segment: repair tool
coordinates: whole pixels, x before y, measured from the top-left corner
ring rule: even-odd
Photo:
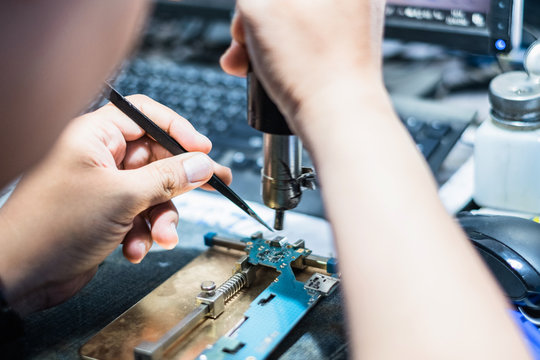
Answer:
[[[299,138],[293,134],[286,122],[285,118],[276,105],[270,98],[259,80],[253,72],[248,72],[248,122],[250,126],[264,133],[263,137],[264,165],[261,173],[262,179],[262,196],[264,204],[275,211],[274,229],[283,231],[285,211],[293,209],[299,204],[304,189],[316,189],[316,178],[313,169],[302,166],[302,145]]]

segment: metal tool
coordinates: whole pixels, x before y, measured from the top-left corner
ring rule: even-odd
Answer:
[[[278,236],[273,239],[264,239],[261,232],[253,234],[250,238],[240,239],[228,238],[212,233],[205,234],[205,245],[245,251],[247,254],[238,259],[233,269],[233,275],[219,287],[212,281],[203,281],[200,286],[202,291],[196,297],[197,305],[187,316],[156,341],[143,341],[134,348],[135,360],[158,360],[164,358],[182,341],[188,341],[190,334],[207,318],[216,319],[231,307],[227,303],[243,289],[255,286],[259,280],[257,270],[264,267],[274,269],[279,273],[278,277],[253,300],[243,319],[212,345],[207,347],[196,359],[265,359],[298,322],[321,297],[329,295],[339,284],[339,277],[329,275],[337,273],[337,259],[312,255],[302,239],[290,244],[284,237]],[[305,270],[308,266],[326,271],[328,275],[314,272],[307,281],[298,281],[292,269]]]
[[[313,255],[303,240],[288,242],[286,238],[275,236],[265,239],[259,231],[248,238],[231,238],[208,232],[204,237],[204,242],[208,249],[89,340],[79,351],[81,358],[88,360],[134,360],[134,348],[136,359],[159,359],[163,360],[184,359],[254,359],[262,360],[271,357],[275,348],[292,330],[301,318],[308,315],[309,310],[322,297],[329,295],[339,286],[338,265],[337,259]],[[315,317],[310,320],[322,329],[335,332],[341,322],[340,317]],[[200,354],[211,347],[211,353]],[[330,306],[323,311],[330,311]],[[222,300],[217,298],[222,294]]]
[[[247,257],[243,257],[236,265],[236,273],[231,277],[217,289],[213,281],[202,281],[201,286],[202,291],[197,297],[198,307],[194,310],[156,342],[143,342],[134,349],[135,360],[154,360],[161,359],[165,351],[180,338],[193,330],[205,317],[216,318],[224,312],[226,303],[243,288],[250,285],[253,280],[255,275],[256,267],[250,265],[247,261]]]
[[[248,122],[250,126],[264,133],[263,141],[264,159],[264,165],[262,171],[262,195],[264,204],[275,211],[275,219],[274,228],[281,231],[284,226],[284,212],[294,208],[300,203],[303,188],[315,189],[315,175],[312,169],[302,167],[302,145],[298,137],[291,132],[283,116],[277,107],[268,96],[264,88],[252,71],[248,75]]]
[[[174,155],[177,155],[188,152],[178,142],[140,111],[108,83],[106,83],[109,93],[107,97],[114,105],[144,130],[150,136],[157,142]],[[251,217],[272,232],[275,231],[270,227],[229,187],[219,178],[214,174],[208,182],[212,187],[231,201]]]
[[[264,239],[260,234],[255,234],[249,239],[243,239],[247,256],[247,263],[251,266],[256,266],[275,269],[279,274],[275,280],[253,300],[249,308],[244,314],[244,319],[232,329],[213,344],[207,347],[199,356],[199,360],[221,359],[225,360],[244,359],[265,359],[270,357],[274,350],[287,336],[292,329],[322,297],[327,296],[339,285],[339,277],[329,275],[337,271],[336,260],[317,256],[312,263],[320,268],[324,267],[329,274],[314,273],[307,281],[299,281],[293,268],[306,269],[307,257],[311,256],[311,250],[305,248],[303,239],[291,244],[287,242],[286,238],[278,236],[273,239]],[[205,244],[221,244],[227,247],[231,245],[235,248],[239,247],[234,240],[221,237],[214,234],[206,234],[205,239]]]

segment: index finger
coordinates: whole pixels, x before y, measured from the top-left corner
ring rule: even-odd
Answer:
[[[129,101],[150,119],[177,141],[188,151],[195,151],[207,153],[211,150],[212,145],[209,139],[197,131],[190,122],[166,106],[161,104],[145,95],[136,94],[125,97]],[[138,139],[145,135],[144,130],[140,128],[137,124],[115,106],[110,103],[99,110],[110,112],[110,121],[120,130],[126,141],[133,141]]]

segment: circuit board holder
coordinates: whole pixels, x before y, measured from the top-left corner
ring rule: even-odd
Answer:
[[[337,272],[335,260],[312,255],[310,249],[305,249],[303,240],[290,245],[282,238],[266,240],[257,234],[241,242],[229,239],[220,238],[215,234],[208,234],[205,238],[207,245],[214,245],[178,272],[106,327],[80,349],[80,354],[83,359],[134,359],[134,348],[145,342],[157,342],[170,329],[191,313],[196,306],[195,298],[200,291],[201,281],[210,279],[220,284],[230,279],[231,269],[238,268],[239,259],[248,258],[251,264],[267,265],[257,267],[257,274],[251,286],[243,288],[227,302],[225,311],[215,319],[207,318],[186,335],[182,336],[158,358],[165,359],[192,359],[237,358],[233,356],[223,356],[223,347],[235,348],[238,344],[231,329],[242,330],[249,334],[251,324],[244,325],[251,316],[249,312],[257,311],[257,316],[266,316],[257,309],[253,309],[254,304],[272,300],[275,293],[290,292],[292,284],[296,294],[288,294],[287,298],[295,299],[302,296],[301,307],[285,315],[281,309],[274,310],[288,317],[287,321],[293,327],[322,294],[331,292],[339,281],[336,277],[331,278],[325,275],[328,269],[332,272]],[[273,301],[271,306],[289,306],[298,302],[296,300],[291,303],[283,305],[283,301]],[[255,356],[251,359],[265,358],[265,356]]]

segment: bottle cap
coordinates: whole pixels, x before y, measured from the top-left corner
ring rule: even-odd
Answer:
[[[536,83],[524,72],[510,72],[497,76],[490,84],[489,96],[492,108],[492,115],[494,120],[508,125],[517,126],[524,126],[537,125],[540,120],[540,84]]]
[[[492,108],[492,116],[495,121],[507,125],[517,127],[536,127],[540,126],[540,42],[535,42],[529,49],[524,60],[524,65],[526,72],[511,72],[502,74],[493,79],[490,85],[489,96]]]

